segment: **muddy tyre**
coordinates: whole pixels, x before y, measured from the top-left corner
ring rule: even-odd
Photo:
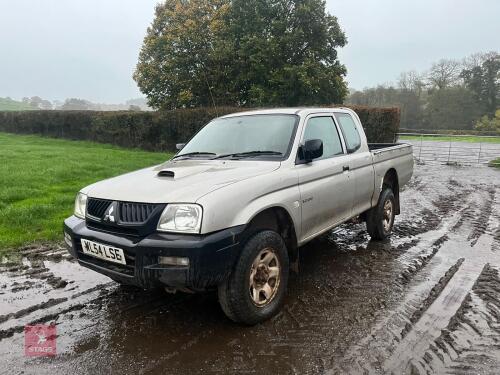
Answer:
[[[244,246],[234,269],[228,280],[219,286],[218,291],[219,302],[225,314],[233,321],[249,325],[257,324],[274,316],[281,308],[286,294],[289,270],[289,261],[286,246],[281,236],[274,231],[266,230],[253,235]]]
[[[390,235],[394,223],[395,215],[395,200],[394,195],[391,189],[385,186],[380,196],[377,205],[368,211],[366,221],[367,230],[373,240],[383,240]]]

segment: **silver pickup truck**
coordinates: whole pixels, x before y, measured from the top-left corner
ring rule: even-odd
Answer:
[[[290,269],[298,269],[299,248],[307,242],[340,224],[356,217],[365,221],[370,236],[375,240],[385,239],[390,233],[396,216],[400,210],[399,190],[410,179],[413,169],[412,146],[404,144],[368,144],[358,116],[349,108],[291,108],[253,111],[233,114],[215,119],[205,126],[186,144],[178,145],[180,151],[170,160],[162,164],[95,183],[82,189],[76,197],[74,214],[64,221],[64,236],[70,252],[81,265],[106,275],[119,282],[146,288],[162,286],[169,291],[194,291],[217,290],[222,309],[231,320],[246,324],[254,324],[269,318],[278,312],[284,301]]]

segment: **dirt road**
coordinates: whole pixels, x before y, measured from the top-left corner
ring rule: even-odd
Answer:
[[[86,270],[67,258],[64,250],[55,248],[25,249],[22,263],[3,263],[0,277],[0,373],[73,374],[103,373],[178,374],[199,372],[210,373],[338,374],[349,373],[486,373],[499,374],[500,359],[500,171],[484,167],[416,166],[415,176],[402,194],[402,215],[396,218],[395,230],[390,240],[383,243],[370,242],[362,224],[347,224],[301,248],[301,273],[292,277],[285,309],[272,320],[255,327],[241,327],[227,320],[220,309],[214,294],[194,295],[167,295],[161,291],[141,291],[120,287],[105,277]],[[30,358],[24,356],[24,325],[31,322],[57,323],[57,356],[53,358]]]

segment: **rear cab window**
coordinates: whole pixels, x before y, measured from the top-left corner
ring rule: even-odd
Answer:
[[[348,153],[352,153],[356,151],[360,148],[361,144],[361,138],[359,133],[355,122],[351,115],[346,113],[335,113],[334,115],[342,131],[346,145],[347,151]]]

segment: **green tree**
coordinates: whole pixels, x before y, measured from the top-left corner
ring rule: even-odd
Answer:
[[[425,120],[424,127],[431,129],[471,129],[476,121],[482,114],[481,108],[478,106],[473,93],[466,88],[460,86],[456,86],[433,91],[429,96],[427,104],[425,108]]]
[[[129,105],[128,110],[131,111],[141,111],[141,107],[137,105]]]
[[[400,125],[402,129],[421,128],[423,116],[423,109],[421,97],[423,95],[421,83],[418,79],[410,83],[407,79],[408,75],[402,73],[398,88],[392,87],[379,86],[375,88],[369,88],[362,91],[353,91],[347,99],[347,103],[357,105],[375,106],[379,107],[390,106],[396,106],[400,108],[401,112],[401,118]]]
[[[49,110],[53,108],[51,101],[45,100],[38,96],[34,96],[30,98],[26,97],[22,99],[24,103],[28,104],[34,109],[36,109]]]
[[[219,84],[224,77],[221,58],[219,42],[224,24],[224,18],[229,8],[229,0],[168,0],[157,5],[155,18],[152,24],[148,29],[140,54],[134,78],[142,92],[147,96],[149,105],[156,109],[161,107],[169,109],[182,107],[213,105],[215,96],[220,97],[220,92],[213,92],[220,88]]]
[[[337,48],[345,45],[347,41],[335,17],[325,12],[325,2],[321,0],[275,0],[257,1],[233,0],[230,15],[231,20],[229,38],[233,43],[239,74],[235,76],[235,90],[241,93],[240,104],[247,105],[303,105],[341,103],[347,94],[347,88],[343,79],[347,70],[337,59]]]
[[[145,38],[134,77],[153,108],[172,108],[211,105],[297,105],[341,103],[347,93],[344,77],[346,72],[345,67],[338,62],[336,48],[346,45],[346,37],[340,28],[336,18],[326,13],[324,0],[168,0],[156,7],[156,17]]]
[[[464,69],[461,73],[461,77],[463,78],[465,85],[474,95],[479,104],[482,105],[487,114],[493,116],[495,112],[500,105],[500,54],[490,54],[479,66],[479,64],[468,69]]]
[[[476,122],[476,124],[474,127],[475,130],[486,131],[491,131],[500,132],[500,109],[499,109],[495,111],[495,116],[491,119],[487,116],[486,115]]]
[[[74,98],[70,98],[65,100],[64,104],[58,109],[63,110],[91,110],[94,108],[93,107],[92,103],[88,101],[83,99]]]

